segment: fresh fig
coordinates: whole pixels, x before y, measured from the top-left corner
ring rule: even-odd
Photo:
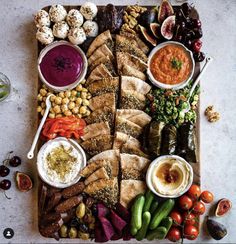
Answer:
[[[217,217],[221,217],[225,215],[229,212],[232,207],[232,205],[231,201],[225,198],[221,199],[220,199],[217,204],[215,212],[215,214]]]
[[[162,0],[162,1],[159,7],[158,12],[158,21],[160,24],[168,17],[172,15],[174,15],[174,11],[172,6],[168,0]]]
[[[150,26],[149,26],[152,33],[156,38],[159,38],[160,36],[160,25],[157,23],[151,23]]]
[[[147,10],[141,14],[138,21],[139,23],[140,24],[146,27],[147,27],[152,23],[155,21],[157,12],[155,8],[151,8],[153,9]]]
[[[222,224],[212,219],[210,219],[209,216],[206,223],[208,231],[212,238],[216,240],[220,240],[227,234],[227,230],[225,226]]]
[[[16,174],[16,182],[18,189],[22,192],[26,192],[32,189],[33,185],[31,178],[26,174],[22,172],[17,171]]]
[[[175,20],[175,16],[173,15],[174,16],[170,16],[166,19],[164,21],[162,24],[161,29],[161,33],[164,38],[168,40],[172,39],[174,34]]]
[[[147,30],[144,26],[139,25],[139,28],[145,40],[151,44],[151,45],[156,46],[157,44],[157,43],[156,39],[149,34]]]

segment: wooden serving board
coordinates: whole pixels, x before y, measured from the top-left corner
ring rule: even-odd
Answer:
[[[193,168],[194,174],[194,183],[196,183],[200,185],[200,114],[199,112],[200,110],[198,105],[197,115],[196,130],[196,134],[197,144],[196,142],[197,149],[197,153],[196,151],[197,157],[197,162],[195,163],[190,163]],[[41,205],[41,201],[45,196],[44,197],[43,185],[44,185],[42,181],[39,176],[38,193],[38,216],[39,220],[42,213],[41,210],[42,206]],[[196,63],[194,75],[194,79],[196,77],[200,70],[200,64]],[[68,12],[71,9],[77,8],[77,9],[81,6],[64,6]],[[199,17],[198,13],[195,8],[193,10],[192,17],[196,18]],[[41,43],[38,42],[38,55],[40,52],[44,47]],[[38,84],[37,82],[38,92],[41,87],[42,83],[39,77],[38,80]],[[49,189],[52,193],[57,191],[57,189],[49,186]],[[40,141],[39,141],[38,145],[38,151],[44,142]],[[39,113],[38,119],[38,123],[39,125],[41,119],[41,115]],[[119,9],[126,8],[126,6],[115,6]],[[104,6],[98,6],[99,11],[106,7]],[[50,6],[46,6],[48,7],[43,8],[44,10],[49,11]],[[155,6],[144,6],[149,9]],[[174,8],[178,8],[178,6],[174,6]],[[56,236],[53,238],[57,238]],[[122,239],[121,242],[123,242]]]

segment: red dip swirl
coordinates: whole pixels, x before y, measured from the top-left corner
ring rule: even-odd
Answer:
[[[42,59],[40,66],[41,72],[43,76],[47,82],[54,86],[61,87],[69,85],[75,82],[79,77],[82,71],[83,67],[83,61],[82,57],[77,49],[71,46],[67,45],[60,45],[55,47],[48,51]]]

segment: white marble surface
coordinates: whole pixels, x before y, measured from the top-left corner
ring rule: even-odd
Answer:
[[[201,106],[201,173],[202,189],[208,189],[215,193],[215,200],[226,197],[232,200],[234,206],[229,215],[219,220],[227,226],[228,234],[220,243],[236,243],[236,208],[236,122],[236,102],[235,98],[236,84],[236,31],[235,27],[236,21],[236,0],[205,0],[199,1],[195,0],[194,3],[200,14],[203,25],[204,36],[203,41],[203,50],[212,55],[215,60],[202,81]],[[7,178],[13,179],[14,170],[27,171],[36,180],[36,169],[34,159],[30,162],[26,158],[26,153],[30,146],[36,127],[37,116],[36,109],[37,80],[36,61],[37,55],[34,26],[32,21],[34,13],[40,8],[59,1],[39,0],[0,0],[0,71],[4,73],[10,78],[13,88],[12,94],[6,102],[0,104],[0,160],[4,159],[5,154],[10,150],[14,150],[16,154],[22,157],[23,162],[19,169],[11,169],[11,175]],[[13,228],[15,232],[15,237],[9,241],[15,243],[47,243],[56,241],[41,237],[37,230],[37,188],[36,183],[33,190],[27,193],[18,192],[13,181],[13,187],[7,192],[12,200],[6,200],[3,193],[0,194],[0,243],[7,243],[2,234],[3,230],[7,227]],[[204,109],[212,103],[221,115],[221,120],[214,124],[208,123],[203,114]],[[200,243],[205,242],[213,244],[214,240],[208,238],[204,230],[196,242]],[[82,0],[60,0],[61,4],[80,4]],[[151,5],[157,2],[153,0],[147,1],[143,0],[138,3]],[[116,0],[115,3],[122,5],[123,1]],[[96,3],[106,4],[105,0]],[[128,0],[129,4],[137,2]]]

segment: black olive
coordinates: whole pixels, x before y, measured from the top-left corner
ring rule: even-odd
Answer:
[[[200,28],[198,28],[194,30],[195,35],[195,39],[199,39],[203,36],[202,29]]]
[[[93,204],[91,208],[92,214],[95,216],[97,216],[97,205],[95,204]]]
[[[80,224],[79,229],[80,231],[85,233],[88,232],[89,229],[87,225],[85,224]]]

